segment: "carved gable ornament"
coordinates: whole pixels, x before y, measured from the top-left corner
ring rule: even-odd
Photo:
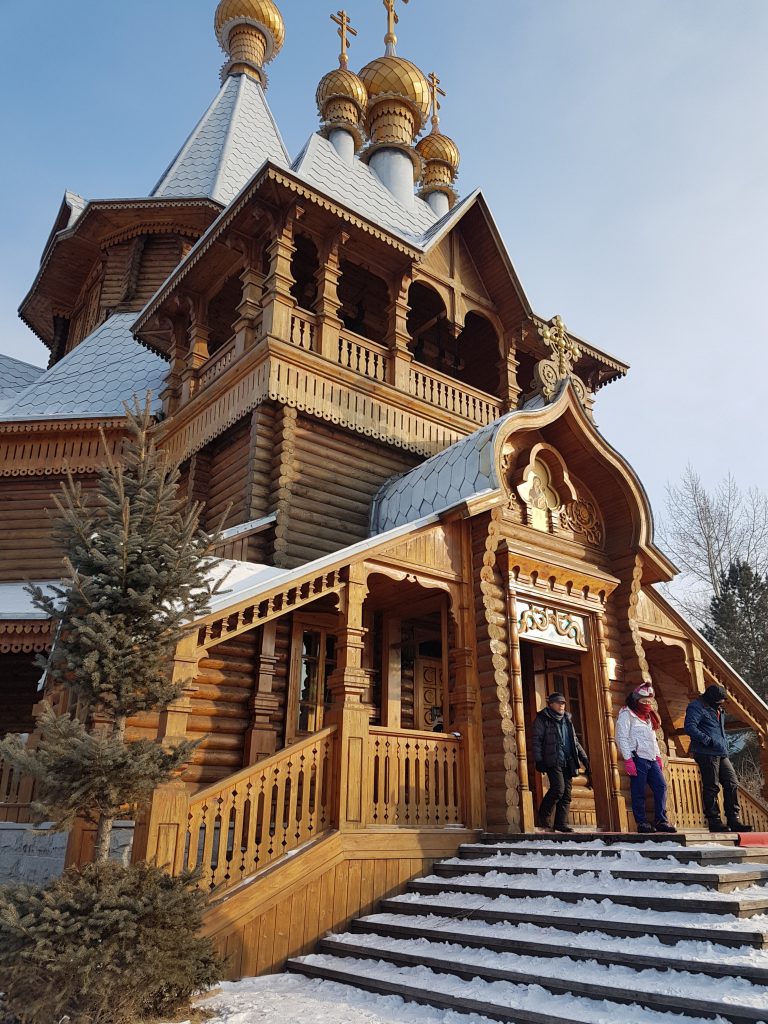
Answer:
[[[586,621],[583,617],[570,612],[517,600],[518,632],[521,639],[580,650],[588,650]]]
[[[526,525],[546,533],[571,533],[574,537],[594,546],[602,546],[604,539],[604,526],[595,502],[582,486],[575,485],[559,452],[549,444],[539,443],[531,449],[525,467],[518,476],[512,468],[513,452],[502,453],[502,465],[510,494],[517,493],[524,507]]]
[[[558,314],[549,324],[545,324],[540,327],[538,333],[551,352],[549,358],[540,360],[534,367],[533,383],[531,391],[525,396],[526,404],[538,397],[542,398],[546,404],[552,402],[557,395],[563,382],[570,381],[581,404],[585,405],[587,390],[582,380],[574,373],[574,366],[581,355],[581,350],[568,334],[562,319]]]

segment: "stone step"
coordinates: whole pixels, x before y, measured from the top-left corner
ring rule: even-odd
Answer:
[[[583,995],[555,992],[542,985],[540,980],[523,984],[500,980],[487,981],[478,977],[475,969],[470,990],[464,977],[422,966],[404,966],[382,962],[372,962],[359,958],[314,954],[288,961],[286,969],[312,977],[335,981],[384,995],[396,995],[406,1000],[435,1008],[478,1014],[486,1018],[518,1024],[601,1024],[607,1019],[620,1020],[627,1015],[618,1001],[597,1001]],[[670,1024],[666,1012],[651,1008],[641,1009],[633,998],[636,1007],[632,1016],[633,1024]],[[753,1015],[741,1016],[742,1007],[730,1010],[726,1018],[720,1011],[719,1016],[736,1024],[752,1024],[760,1018]],[[717,1016],[712,1012],[691,1010],[675,1016],[675,1024]]]
[[[544,859],[538,866],[553,871],[567,871],[569,875],[578,876],[593,874],[597,870],[609,873],[613,878],[634,881],[657,881],[691,886],[698,885],[714,891],[731,892],[753,885],[760,885],[768,882],[768,866],[761,868],[749,868],[719,872],[700,868],[655,870],[643,867],[624,867],[609,863],[587,866],[574,866],[548,862]],[[511,876],[529,875],[537,870],[536,857],[531,857],[522,864],[504,864],[503,855],[501,859],[478,864],[462,860],[458,862],[446,861],[435,864],[433,870],[438,876],[451,878],[471,874],[481,875],[490,871],[495,871]]]
[[[432,915],[412,921],[399,915],[376,914],[351,922],[351,932],[371,934],[395,938],[420,938],[458,944],[468,948],[518,953],[547,958],[561,958],[566,950],[570,960],[591,961],[608,966],[615,965],[630,967],[638,970],[652,968],[663,970],[679,968],[682,960],[687,972],[715,978],[731,978],[746,979],[757,984],[768,985],[768,954],[764,954],[764,966],[749,961],[757,955],[745,946],[743,958],[727,960],[730,949],[710,944],[709,959],[693,959],[688,951],[676,952],[674,944],[666,947],[660,952],[649,952],[647,939],[624,936],[606,948],[604,934],[602,947],[594,945],[582,934],[578,938],[557,927],[546,928],[528,927],[529,938],[524,927],[489,923],[482,931],[476,921],[473,931],[454,919]],[[517,927],[522,934],[509,934]]]
[[[673,858],[681,863],[717,864],[722,863],[768,863],[768,849],[719,846],[714,844],[700,847],[687,847],[676,844],[666,847],[662,844],[613,844],[596,846],[583,843],[550,843],[547,839],[537,842],[519,843],[462,844],[457,855],[464,859],[482,859],[495,854],[528,854],[532,853],[553,854],[560,856],[583,856],[588,854],[597,858],[616,858],[629,851],[645,859],[662,859]]]
[[[507,882],[502,873],[490,872],[475,879],[460,878],[445,880],[435,875],[410,882],[409,891],[422,894],[459,893],[485,896],[490,898],[502,896],[522,900],[550,896],[567,903],[576,903],[586,899],[608,899],[613,904],[646,910],[679,911],[712,915],[731,915],[745,918],[764,914],[768,909],[768,891],[758,896],[718,894],[706,892],[680,892],[662,893],[666,883],[657,883],[653,893],[608,890],[595,879],[595,885],[590,889],[576,883],[572,872],[560,871],[556,879],[546,879],[534,873],[519,876],[516,880]]]
[[[647,834],[612,832],[600,832],[592,830],[577,830],[571,833],[560,833],[541,830],[536,832],[509,834],[482,833],[480,840],[482,844],[529,842],[545,841],[551,843],[591,843],[598,840],[608,845],[619,843],[623,844],[672,843],[683,847],[691,845],[710,845],[729,847],[736,847],[739,840],[739,833],[711,833],[704,829],[680,831],[674,834],[661,833]]]
[[[764,1019],[768,1003],[768,987],[731,979],[728,1003],[722,1001],[722,986],[706,985],[701,978],[667,966],[663,972],[645,968],[642,973],[633,968],[598,965],[582,967],[580,977],[574,977],[575,964],[564,949],[559,958],[542,961],[516,953],[485,953],[441,941],[388,940],[368,935],[348,934],[322,940],[319,951],[335,957],[388,962],[401,967],[426,967],[439,974],[447,974],[468,981],[478,978],[491,982],[502,981],[518,985],[538,985],[552,993],[573,995],[620,1004],[635,1004],[662,1011],[693,1013],[710,1017],[722,1016],[731,1021],[753,1024]]]
[[[614,936],[656,936],[663,942],[672,944],[685,940],[713,942],[732,948],[746,946],[758,949],[768,948],[768,929],[764,931],[757,927],[750,928],[737,919],[726,928],[712,927],[717,919],[711,915],[711,922],[689,924],[675,920],[664,920],[664,914],[651,914],[646,921],[636,915],[625,918],[607,918],[600,912],[604,909],[599,901],[583,899],[580,903],[573,904],[560,901],[560,905],[541,909],[525,906],[525,900],[514,908],[507,903],[503,906],[492,906],[492,901],[484,901],[482,906],[467,906],[465,899],[454,899],[453,904],[450,898],[442,899],[435,897],[395,897],[381,902],[380,910],[388,913],[420,916],[433,914],[460,919],[472,919],[477,921],[528,924],[557,928],[569,932],[595,931]]]

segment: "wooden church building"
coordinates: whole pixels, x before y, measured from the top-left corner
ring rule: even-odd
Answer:
[[[628,790],[614,740],[614,719],[632,687],[652,680],[661,717],[672,818],[681,829],[702,825],[698,771],[681,728],[686,704],[711,683],[727,685],[732,725],[756,731],[768,777],[768,708],[654,588],[677,571],[655,543],[649,500],[631,467],[595,428],[592,413],[600,389],[625,375],[627,366],[531,308],[481,191],[457,195],[458,147],[439,127],[440,81],[396,52],[394,0],[387,0],[385,52],[355,73],[348,66],[349,18],[338,12],[341,58],[316,89],[321,126],[295,157],[287,152],[267,102],[265,66],[284,48],[285,26],[275,0],[220,0],[214,28],[226,56],[217,95],[149,196],[91,201],[66,193],[20,316],[51,352],[47,371],[0,356],[0,732],[35,733],[39,653],[51,648],[51,624],[32,608],[23,581],[55,581],[63,572],[47,512],[67,468],[89,489],[104,457],[98,434],[118,453],[125,433],[124,402],[153,393],[157,440],[180,464],[188,497],[201,502],[209,529],[227,512],[221,554],[233,569],[224,590],[177,653],[173,671],[185,690],[170,710],[131,721],[133,736],[201,739],[182,780],[163,788],[135,825],[134,857],[154,857],[174,871],[199,863],[204,886],[219,887],[206,926],[228,952],[233,975],[267,971],[397,888],[481,829],[501,833],[531,832],[543,781],[531,762],[530,723],[550,690],[561,690],[592,765],[593,788],[576,779],[571,824],[591,830],[631,830]],[[30,783],[0,761],[0,819],[29,822]],[[768,830],[768,802],[744,793],[742,813],[755,827]],[[85,857],[88,835],[70,838],[69,860]]]

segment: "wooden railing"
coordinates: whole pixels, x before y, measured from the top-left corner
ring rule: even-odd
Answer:
[[[456,414],[479,425],[486,425],[501,416],[501,405],[485,393],[431,369],[412,364],[409,377],[409,393],[422,400]]]
[[[199,390],[203,390],[215,381],[228,367],[235,359],[235,338],[233,337],[215,353],[209,359],[201,369],[199,380]]]
[[[704,815],[701,783],[698,765],[692,759],[670,758],[668,764],[668,777],[670,793],[670,812],[678,829],[699,829],[707,826]],[[739,794],[742,820],[753,827],[754,831],[768,831],[768,803],[750,793],[740,785]]]
[[[0,759],[0,822],[29,823],[32,819],[30,806],[34,796],[34,780],[20,771],[17,767],[4,759]]]
[[[438,828],[463,824],[463,771],[460,738],[451,735],[371,727],[369,743],[369,777],[371,784],[371,802],[369,812],[369,824],[405,827]]]
[[[339,364],[369,379],[385,382],[387,378],[387,348],[377,343],[361,337],[351,332],[345,331],[339,335],[337,360]]]
[[[306,351],[315,351],[316,320],[314,314],[298,309],[291,314],[290,343]]]
[[[177,849],[173,861],[176,871],[197,868],[200,873],[199,886],[207,890],[231,888],[291,851],[329,830],[331,825],[333,755],[335,746],[335,727],[330,727],[238,773],[190,798],[185,829],[180,830],[177,841],[183,848]]]

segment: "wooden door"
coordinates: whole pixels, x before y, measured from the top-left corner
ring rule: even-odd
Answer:
[[[414,697],[414,728],[423,731],[443,731],[443,722],[444,695],[443,688],[443,668],[442,659],[437,658],[417,657],[415,664]]]
[[[587,714],[585,702],[585,691],[581,667],[581,655],[557,650],[552,648],[546,648],[544,656],[547,692],[562,692],[566,700],[566,710],[571,714],[576,735],[582,747],[590,757],[589,731],[587,727]],[[595,805],[594,792],[587,784],[587,779],[583,774],[574,779],[570,819],[572,825],[595,827],[597,823]],[[601,766],[595,764],[595,770],[602,770]]]

